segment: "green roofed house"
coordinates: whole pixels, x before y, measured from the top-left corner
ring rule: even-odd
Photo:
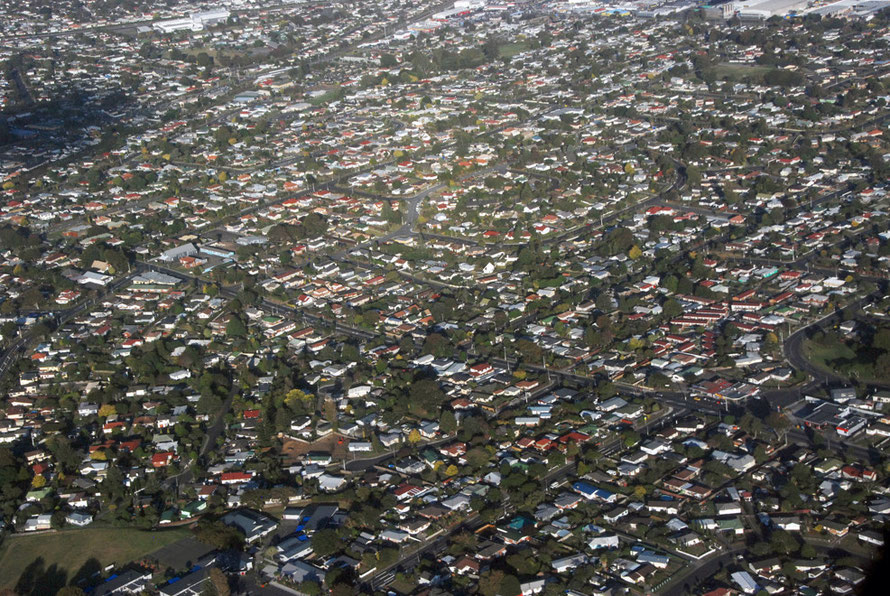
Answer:
[[[36,489],[29,491],[26,495],[26,501],[31,502],[38,502],[50,495],[54,490],[50,487],[43,487],[45,488]]]
[[[198,515],[207,509],[207,502],[202,500],[197,500],[189,503],[183,507],[180,512],[180,517],[183,519],[189,519]]]
[[[827,458],[817,463],[812,467],[814,471],[820,474],[826,474],[839,469],[844,464],[839,459],[833,458]]]
[[[442,460],[441,456],[433,449],[428,447],[421,452],[421,457],[428,466],[433,467],[435,463]]]
[[[737,535],[744,534],[745,528],[740,518],[734,517],[736,518],[720,519],[717,520],[717,525],[720,532],[731,532]]]

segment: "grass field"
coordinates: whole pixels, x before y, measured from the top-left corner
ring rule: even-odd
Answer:
[[[30,585],[31,589],[21,591],[33,594],[54,594],[57,589],[77,578],[87,576],[109,564],[121,565],[144,556],[164,546],[191,535],[190,530],[182,529],[150,532],[128,529],[104,528],[86,528],[36,535],[17,535],[6,538],[0,546],[0,588],[14,588],[27,568],[38,580]]]
[[[877,359],[881,355],[881,351],[859,343],[848,343],[838,339],[827,337],[821,341],[810,339],[804,341],[804,356],[820,370],[853,380],[866,383],[876,383],[885,384],[890,382],[890,376],[876,366]]]
[[[527,51],[529,47],[529,44],[525,42],[518,42],[514,43],[510,43],[499,46],[498,50],[500,57],[504,57],[511,58],[520,53]]]
[[[773,69],[768,66],[721,63],[713,67],[713,71],[716,79],[726,81],[737,82],[747,80],[758,82],[762,81],[765,74]]]
[[[808,339],[804,343],[804,353],[807,359],[815,365],[824,370],[835,373],[837,372],[836,367],[828,363],[835,361],[852,359],[856,357],[856,353],[846,345],[842,343],[833,343],[827,344]]]

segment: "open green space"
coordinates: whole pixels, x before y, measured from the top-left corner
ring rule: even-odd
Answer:
[[[767,65],[719,63],[704,69],[706,79],[736,83],[777,85],[775,86],[786,87],[802,84],[803,75],[796,71],[788,70]]]
[[[762,81],[764,75],[774,68],[760,65],[751,65],[722,63],[713,67],[713,71],[717,79],[738,82],[745,80],[758,80]]]
[[[527,51],[529,48],[529,44],[525,42],[516,42],[514,43],[509,43],[499,46],[498,51],[500,57],[512,58],[518,54]]]
[[[54,594],[58,588],[92,574],[110,564],[121,565],[144,556],[164,546],[191,535],[187,528],[158,531],[147,531],[113,528],[86,528],[34,535],[18,535],[7,537],[0,546],[0,589],[5,588],[15,589],[22,579],[30,589],[16,591],[21,594],[28,593],[35,594],[39,593]]]
[[[858,381],[884,384],[890,382],[890,352],[886,348],[888,330],[875,335],[877,339],[849,340],[836,333],[817,334],[815,337],[805,340],[803,347],[804,355],[813,365],[824,371]]]
[[[834,361],[852,359],[856,357],[856,353],[844,343],[841,342],[809,339],[804,342],[804,352],[807,359],[818,367],[828,372],[836,372],[830,363]]]

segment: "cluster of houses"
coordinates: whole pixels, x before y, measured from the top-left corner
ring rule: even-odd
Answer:
[[[888,159],[877,56],[830,33],[803,59],[797,43],[775,48],[768,66],[761,46],[741,43],[753,30],[699,39],[669,18],[627,23],[607,16],[563,22],[520,7],[462,0],[442,13],[423,1],[338,6],[254,3],[198,28],[188,6],[168,5],[148,15],[118,7],[86,24],[62,8],[48,21],[30,5],[12,10],[1,58],[17,65],[0,84],[0,106],[34,106],[6,120],[13,141],[0,149],[1,221],[43,232],[39,239],[6,227],[0,274],[2,338],[15,348],[0,361],[0,374],[15,378],[0,407],[0,445],[15,446],[32,481],[6,525],[23,533],[90,525],[107,503],[102,487],[118,482],[132,493],[132,514],[157,526],[189,525],[210,516],[239,532],[247,546],[234,560],[217,552],[158,590],[170,596],[202,591],[214,566],[240,574],[255,565],[265,577],[297,586],[346,567],[378,587],[395,579],[380,561],[388,557],[417,586],[482,581],[514,554],[548,545],[536,571],[519,584],[524,596],[588,572],[585,587],[600,595],[619,588],[656,590],[684,569],[719,556],[726,568],[709,580],[712,594],[856,589],[865,576],[852,564],[835,564],[832,549],[844,548],[859,565],[883,540],[879,531],[890,512],[883,469],[873,457],[890,437],[886,392],[838,389],[806,396],[788,414],[792,436],[717,412],[714,404],[739,403],[804,380],[786,361],[780,341],[887,277],[887,188],[876,172]],[[87,149],[109,141],[101,126],[74,127],[46,117],[41,104],[75,90],[85,113],[133,132],[101,153]],[[434,383],[443,402],[395,420],[387,409],[407,375]],[[95,588],[100,595],[140,591],[151,579],[132,569]],[[360,487],[393,504],[374,525],[358,523]],[[600,397],[549,376],[553,372],[610,383],[616,394]],[[343,546],[330,558],[313,552],[313,536],[335,530]],[[297,384],[304,399],[300,416],[269,406]],[[639,393],[672,385],[690,400],[661,405]],[[261,459],[280,457],[286,485],[270,486]],[[840,442],[843,454],[811,444],[810,431]],[[171,494],[162,500],[135,492],[149,480]],[[526,507],[509,492],[530,482],[535,503]],[[412,558],[415,549],[441,537],[448,547]],[[473,548],[450,541],[456,526],[473,535]],[[883,24],[861,32],[864,41],[888,35]],[[485,446],[465,426],[487,424]],[[89,48],[70,31],[90,29]],[[237,67],[247,46],[255,64]],[[134,37],[105,26],[128,23]],[[482,50],[476,26],[491,38]]]

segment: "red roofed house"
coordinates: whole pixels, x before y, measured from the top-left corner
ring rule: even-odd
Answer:
[[[151,460],[152,466],[155,468],[159,468],[164,467],[170,464],[174,460],[175,456],[175,452],[158,452],[160,453],[153,454]]]

